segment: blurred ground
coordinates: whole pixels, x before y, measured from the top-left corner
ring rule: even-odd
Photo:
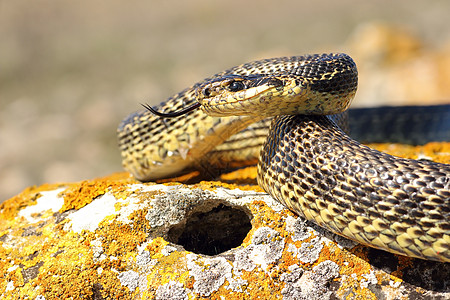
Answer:
[[[104,175],[121,170],[120,154],[117,150],[115,132],[117,125],[128,113],[140,109],[139,103],[156,104],[172,94],[212,74],[240,63],[265,57],[301,54],[311,52],[343,51],[354,57],[360,69],[361,82],[355,105],[366,106],[390,103],[449,103],[450,73],[450,26],[448,22],[449,0],[413,1],[409,0],[365,2],[355,0],[297,1],[228,1],[214,2],[205,0],[128,2],[113,0],[106,2],[81,1],[63,2],[46,0],[30,1],[0,1],[0,201],[14,195],[27,186],[47,182],[76,181]]]

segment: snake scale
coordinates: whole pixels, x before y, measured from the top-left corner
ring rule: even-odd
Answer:
[[[160,113],[147,106],[150,111],[143,111],[132,114],[121,123],[118,132],[124,167],[140,180],[150,180],[174,174],[198,161],[209,159],[209,153],[227,153],[232,160],[242,153],[244,161],[253,155],[244,151],[259,149],[261,139],[265,139],[258,166],[258,183],[265,191],[294,212],[337,234],[372,247],[407,256],[450,263],[450,165],[426,161],[402,159],[368,148],[347,136],[330,115],[342,113],[348,108],[356,92],[358,79],[356,65],[347,54],[316,54],[312,55],[267,59],[243,64],[212,76],[175,95],[159,106]],[[258,124],[268,123],[267,117],[273,117],[267,139],[258,129]],[[228,149],[239,140],[238,151]]]

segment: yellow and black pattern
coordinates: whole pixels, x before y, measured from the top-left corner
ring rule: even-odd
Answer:
[[[450,189],[450,165],[398,158],[369,148],[351,139],[325,116],[278,116],[273,121],[268,138],[261,153],[261,158],[258,167],[258,183],[272,196],[298,214],[336,233],[369,246],[408,256],[447,262],[450,261]]]
[[[201,110],[196,110],[176,118],[161,118],[152,114],[147,109],[132,114],[122,121],[117,130],[119,148],[121,152],[123,167],[139,180],[147,181],[174,175],[204,159],[205,155],[215,149],[217,154],[225,149],[247,149],[245,157],[258,158],[260,146],[265,138],[257,137],[252,140],[252,149],[248,148],[241,144],[242,138],[234,138],[219,149],[215,148],[226,141],[234,134],[242,130],[243,135],[254,135],[251,129],[246,129],[250,124],[262,120],[264,116],[222,118],[209,116]],[[325,62],[320,70],[327,74],[331,74],[336,71],[336,63],[341,59],[345,59],[350,62],[350,68],[356,70],[354,63],[343,54],[317,54],[311,55],[265,59],[240,65],[219,73],[203,80],[169,98],[158,106],[158,110],[168,113],[178,111],[197,102],[196,94],[203,84],[235,77],[242,76],[254,76],[268,74],[276,74],[280,76],[289,72],[296,76],[296,80],[306,80],[316,72],[317,62]],[[236,158],[237,151],[226,151],[233,154],[230,158]],[[349,80],[345,84],[351,81],[356,91],[356,81]],[[263,122],[259,127],[266,127],[267,122]],[[319,82],[316,87],[324,89]]]
[[[262,149],[258,169],[258,183],[272,196],[298,214],[336,233],[369,246],[412,257],[446,262],[450,262],[450,165],[403,159],[379,152],[362,145],[348,137],[326,114],[339,113],[347,109],[356,92],[357,84],[357,66],[347,54],[321,54],[260,60],[235,67],[206,79],[168,99],[159,109],[166,113],[178,111],[198,101],[202,104],[201,108],[180,117],[162,118],[145,111],[134,114],[123,121],[118,130],[119,141],[124,167],[140,180],[149,180],[172,175],[199,160],[223,154],[223,158],[239,159],[240,149],[245,155],[244,161],[260,152],[268,117],[276,116],[272,122],[269,135]],[[258,121],[255,140],[250,141],[247,126]],[[232,116],[223,119],[217,116]]]

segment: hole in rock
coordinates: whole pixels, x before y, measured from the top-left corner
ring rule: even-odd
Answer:
[[[175,226],[170,229],[168,233],[168,240],[173,243],[183,246],[185,250],[200,254],[211,255],[216,255],[241,245],[244,239],[251,228],[250,216],[242,210],[237,208],[221,204],[207,212],[197,212],[188,216],[186,222]]]

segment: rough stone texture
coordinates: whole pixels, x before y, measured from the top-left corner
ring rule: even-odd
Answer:
[[[70,184],[47,185],[29,189],[2,204],[0,214],[0,273],[4,274],[0,280],[0,299],[15,299],[26,297],[33,299],[75,298],[174,299],[224,298],[229,299],[257,298],[264,299],[432,299],[450,298],[450,264],[425,261],[398,256],[365,247],[326,231],[297,217],[255,186],[239,186],[215,182],[203,182],[191,185],[173,183],[161,184],[142,184],[135,182],[125,174],[115,174],[106,178]],[[217,225],[228,239],[238,243],[234,248],[222,249],[224,238],[215,231],[205,240],[195,234],[196,228],[211,226],[198,223],[188,229],[194,250],[187,251],[177,242],[190,220],[208,212],[218,212]],[[244,212],[248,218],[241,218],[242,226],[249,224],[247,235],[241,240],[235,240],[235,227],[228,228],[228,224],[238,222],[230,217],[233,213]],[[213,255],[196,253],[196,241],[218,251]]]

